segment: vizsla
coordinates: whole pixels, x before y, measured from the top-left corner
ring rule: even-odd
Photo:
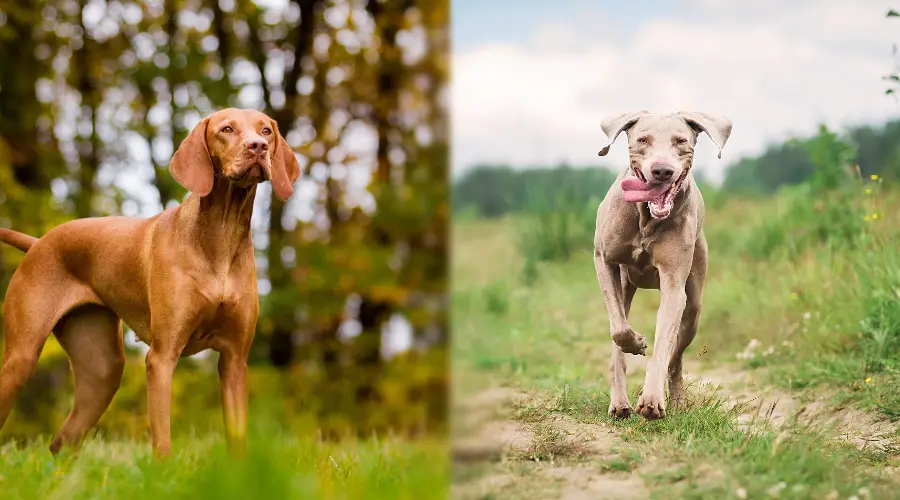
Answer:
[[[610,319],[610,330],[613,341],[609,375],[611,383],[609,415],[620,418],[630,417],[632,411],[626,391],[626,369],[624,353],[644,355],[647,346],[645,339],[628,324],[628,313],[637,288],[661,290],[661,302],[657,316],[653,355],[648,364],[645,382],[637,403],[637,413],[648,419],[665,418],[664,388],[667,380],[670,401],[675,407],[685,400],[682,373],[682,355],[696,334],[707,267],[707,245],[703,231],[704,203],[698,188],[690,173],[695,145],[700,131],[705,132],[721,150],[730,136],[732,124],[726,117],[694,112],[683,112],[665,115],[641,111],[620,115],[604,120],[601,126],[611,142],[598,153],[604,157],[620,132],[626,132],[629,144],[630,166],[621,173],[599,206],[594,241],[594,265]]]
[[[68,355],[75,378],[74,406],[49,448],[55,455],[63,445],[77,445],[107,408],[119,386],[125,361],[120,319],[125,321],[150,348],[146,358],[149,418],[154,452],[160,458],[170,455],[170,409],[174,371],[179,358],[210,348],[220,353],[218,365],[227,442],[232,453],[243,454],[248,402],[247,360],[258,316],[258,294],[250,221],[257,184],[270,179],[277,198],[288,200],[300,171],[299,163],[271,118],[256,110],[224,109],[202,120],[178,148],[170,163],[170,174],[192,194],[181,204],[148,219],[125,217],[103,217],[74,220],[56,227],[39,239],[0,228],[0,240],[27,253],[10,281],[3,309],[5,348],[0,378],[0,429],[6,420],[22,387],[34,372],[42,347],[52,331]]]

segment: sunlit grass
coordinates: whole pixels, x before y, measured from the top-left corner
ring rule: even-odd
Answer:
[[[246,499],[250,498],[393,499],[441,498],[448,489],[449,469],[446,441],[436,439],[415,442],[393,439],[372,439],[337,442],[322,442],[311,436],[286,435],[273,429],[258,428],[251,437],[246,458],[238,461],[229,457],[222,442],[215,438],[184,438],[173,442],[174,455],[168,461],[160,462],[152,457],[149,445],[144,442],[89,439],[78,453],[67,452],[53,459],[44,441],[37,441],[21,449],[9,444],[0,450],[0,496],[4,499],[110,499],[175,498]]]

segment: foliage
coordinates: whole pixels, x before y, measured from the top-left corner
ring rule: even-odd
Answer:
[[[748,237],[746,248],[755,258],[764,258],[778,252],[784,252],[790,257],[795,257],[810,247],[823,246],[836,250],[856,248],[865,236],[863,221],[867,220],[865,203],[866,193],[878,188],[876,183],[870,183],[864,188],[854,161],[855,153],[851,145],[822,125],[819,135],[806,141],[804,146],[815,169],[807,182],[784,191],[785,214],[765,220]]]

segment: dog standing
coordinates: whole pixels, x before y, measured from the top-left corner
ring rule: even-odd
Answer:
[[[63,445],[77,445],[106,410],[119,386],[125,362],[121,325],[123,319],[150,348],[146,358],[149,418],[154,452],[161,458],[170,455],[170,410],[173,375],[179,358],[210,348],[221,353],[218,364],[226,436],[231,452],[243,453],[248,403],[247,359],[255,331],[259,306],[250,222],[257,184],[271,179],[274,192],[281,200],[287,200],[300,173],[299,163],[271,118],[255,110],[223,109],[202,120],[178,148],[170,163],[170,173],[192,194],[181,204],[148,219],[125,217],[103,217],[74,220],[56,227],[39,239],[0,228],[0,240],[27,253],[11,279],[3,309],[5,348],[0,377],[0,429],[6,421],[21,388],[32,375],[45,342],[52,331],[68,355],[75,377],[74,406],[49,448],[55,455]]]
[[[594,265],[610,319],[610,330],[613,342],[609,374],[611,385],[609,415],[620,418],[630,417],[632,410],[626,391],[626,365],[624,353],[645,355],[646,340],[629,325],[628,316],[633,297],[638,288],[661,290],[661,301],[657,317],[653,355],[649,361],[643,389],[637,403],[637,413],[648,419],[664,419],[666,412],[665,385],[668,381],[670,404],[677,406],[685,401],[682,372],[682,355],[696,334],[707,267],[707,243],[703,232],[704,206],[702,197],[691,173],[694,148],[700,132],[705,132],[721,150],[730,136],[732,124],[727,117],[695,112],[681,112],[667,115],[638,111],[605,119],[601,125],[610,142],[598,154],[605,156],[619,134],[625,132],[628,137],[630,164],[617,178],[598,208],[594,241]]]

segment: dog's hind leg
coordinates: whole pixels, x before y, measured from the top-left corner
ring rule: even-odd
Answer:
[[[626,383],[626,361],[624,353],[620,347],[613,340],[611,347],[611,358],[609,368],[609,375],[611,387],[610,392],[610,404],[608,412],[610,416],[618,418],[626,418],[631,415],[632,409],[628,399]],[[636,288],[623,273],[621,277],[621,287],[624,312],[627,319]]]
[[[0,430],[4,426],[22,388],[35,372],[41,352],[55,321],[54,310],[55,302],[51,301],[38,303],[48,305],[44,311],[28,305],[36,302],[30,300],[32,295],[37,295],[38,289],[21,285],[25,283],[15,275],[10,283],[9,290],[3,309],[4,341],[4,352],[3,363],[0,367]]]
[[[692,270],[685,284],[686,303],[680,324],[676,345],[672,356],[669,361],[668,374],[669,402],[671,406],[676,408],[685,406],[687,393],[684,388],[682,369],[684,352],[692,342],[697,332],[700,317],[702,301],[702,291],[705,283],[707,259],[707,249],[705,239],[701,238],[695,249]]]
[[[51,453],[57,453],[63,445],[78,445],[87,431],[94,426],[108,407],[120,385],[125,361],[121,322],[116,314],[107,308],[96,305],[87,305],[70,312],[60,321],[55,330],[57,338],[69,357],[75,380],[75,391],[73,408],[50,446]]]

